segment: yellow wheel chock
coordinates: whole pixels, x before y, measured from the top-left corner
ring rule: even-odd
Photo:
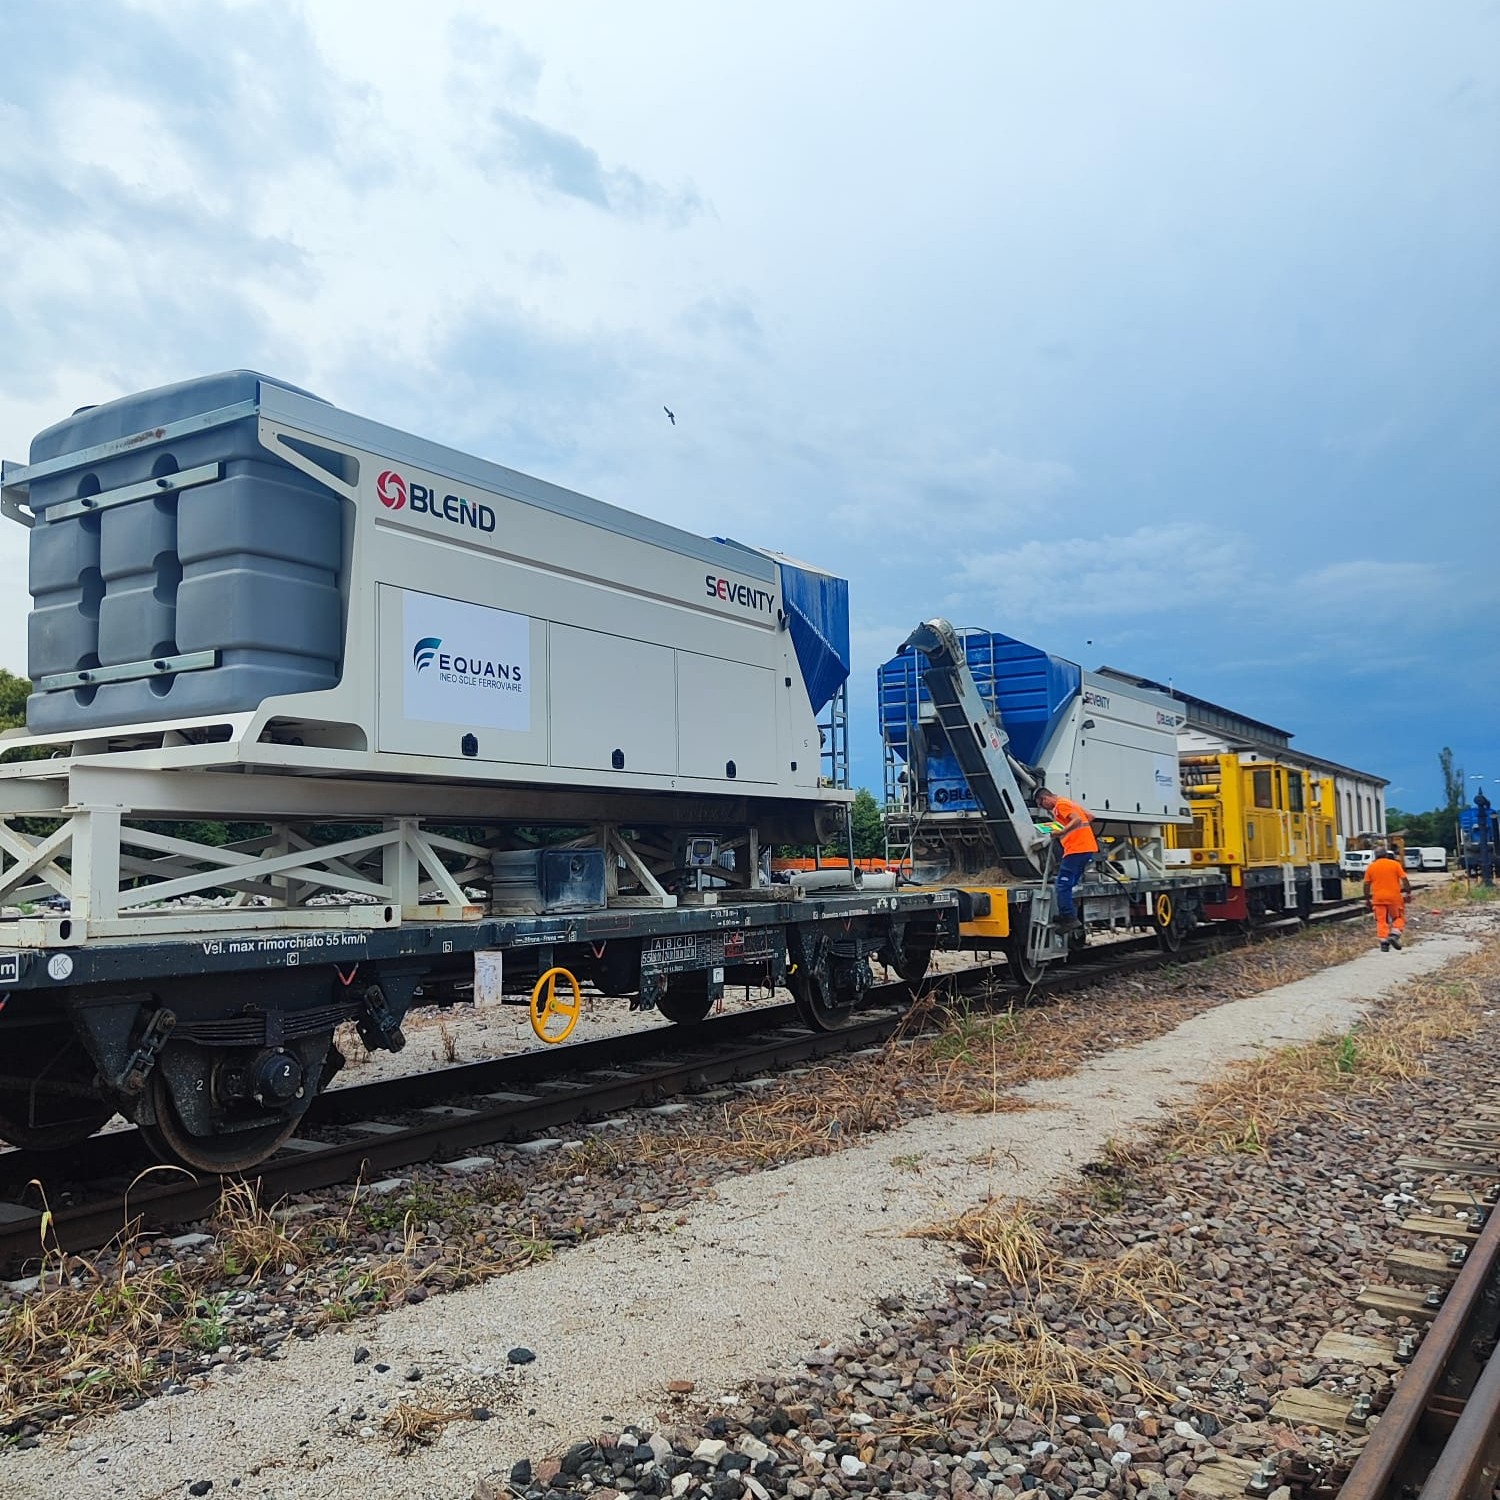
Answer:
[[[541,975],[532,991],[530,1005],[531,1025],[536,1036],[544,1043],[557,1044],[565,1041],[575,1028],[581,1013],[582,997],[580,985],[573,973],[564,967],[553,967]],[[564,1022],[560,1031],[549,1033],[547,1026],[555,1018],[562,1018]],[[558,996],[558,985],[561,979],[571,991],[571,999]]]

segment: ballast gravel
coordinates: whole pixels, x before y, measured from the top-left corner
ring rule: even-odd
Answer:
[[[678,1456],[660,1430],[689,1416],[679,1401],[712,1402],[770,1369],[833,1364],[879,1306],[929,1307],[977,1295],[951,1249],[906,1232],[998,1195],[1044,1197],[1105,1145],[1158,1119],[1163,1107],[1233,1057],[1347,1027],[1381,991],[1473,949],[1488,922],[1467,918],[1395,955],[1370,954],[1305,980],[1216,1008],[1151,1041],[1099,1056],[1068,1077],[1024,1088],[1024,1112],[929,1116],[835,1154],[720,1183],[682,1214],[639,1218],[631,1228],[472,1288],[405,1307],[350,1333],[287,1341],[275,1361],[223,1365],[205,1384],[45,1437],[36,1448],[0,1455],[0,1487],[16,1500],[55,1495],[169,1497],[209,1480],[214,1492],[259,1497],[458,1497],[501,1492],[513,1464],[536,1459],[535,1482],[571,1488],[595,1451],[577,1438],[614,1433],[613,1488],[681,1494],[711,1472],[714,1500],[761,1496],[765,1479],[796,1500],[827,1500],[852,1489],[892,1489],[864,1474],[868,1460],[829,1429],[808,1479],[789,1486],[746,1446],[792,1423],[774,1412],[735,1440],[744,1465],[690,1458],[698,1443],[725,1433],[697,1433]],[[403,1409],[462,1410],[475,1413],[403,1452],[386,1423]],[[903,1473],[902,1492],[1025,1490],[1038,1485],[928,1470]],[[639,1486],[618,1447],[625,1426],[674,1473]],[[534,1363],[509,1364],[507,1350],[534,1350]],[[838,1378],[869,1381],[845,1360]],[[821,1418],[797,1411],[814,1433]],[[743,1417],[732,1395],[723,1409]]]

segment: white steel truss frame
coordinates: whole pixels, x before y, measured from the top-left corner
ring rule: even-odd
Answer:
[[[490,914],[491,857],[497,849],[515,848],[510,832],[537,822],[570,821],[606,852],[606,903],[612,907],[671,909],[679,902],[662,882],[673,873],[671,821],[718,832],[721,849],[747,850],[746,871],[714,870],[715,879],[735,889],[757,885],[759,844],[753,801],[696,802],[694,812],[664,799],[552,793],[524,788],[505,796],[464,784],[279,774],[256,775],[145,766],[127,754],[18,763],[0,768],[0,903],[23,912],[0,922],[0,947],[61,947],[95,940],[204,935],[229,931],[395,927],[404,921],[477,920]],[[189,836],[189,823],[203,819],[261,824],[255,837],[220,845]],[[455,827],[487,841],[479,844],[455,836]],[[53,899],[59,911],[31,911]],[[361,825],[340,838],[336,825]],[[213,904],[191,899],[224,892]],[[625,831],[660,829],[637,839]]]
[[[26,915],[4,925],[4,936],[25,946],[67,946],[98,938],[200,933],[256,927],[390,927],[404,920],[476,920],[485,910],[465,891],[465,882],[488,881],[491,849],[424,827],[416,817],[385,819],[378,831],[318,845],[303,824],[281,821],[254,838],[223,846],[129,825],[118,807],[73,808],[55,828],[43,834],[27,831],[16,818],[0,821],[0,901],[23,908],[56,896],[69,904],[65,916]],[[227,902],[183,906],[182,898],[227,891]]]

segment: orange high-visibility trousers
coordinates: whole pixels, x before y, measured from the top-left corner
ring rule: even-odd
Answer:
[[[1405,909],[1404,900],[1398,900],[1389,902],[1376,901],[1372,903],[1377,925],[1377,936],[1380,941],[1386,941],[1393,930],[1398,935],[1404,934],[1405,918]]]

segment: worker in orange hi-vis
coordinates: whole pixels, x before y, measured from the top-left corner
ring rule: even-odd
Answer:
[[[1364,890],[1367,907],[1375,914],[1380,951],[1386,952],[1392,947],[1401,950],[1405,923],[1405,897],[1410,895],[1412,888],[1401,861],[1392,850],[1381,849],[1371,862],[1364,877]]]
[[[1036,792],[1036,805],[1051,819],[1061,826],[1053,836],[1060,841],[1062,855],[1056,878],[1058,925],[1064,928],[1080,926],[1073,892],[1099,848],[1089,812],[1079,803],[1058,796],[1049,789],[1041,788]]]

